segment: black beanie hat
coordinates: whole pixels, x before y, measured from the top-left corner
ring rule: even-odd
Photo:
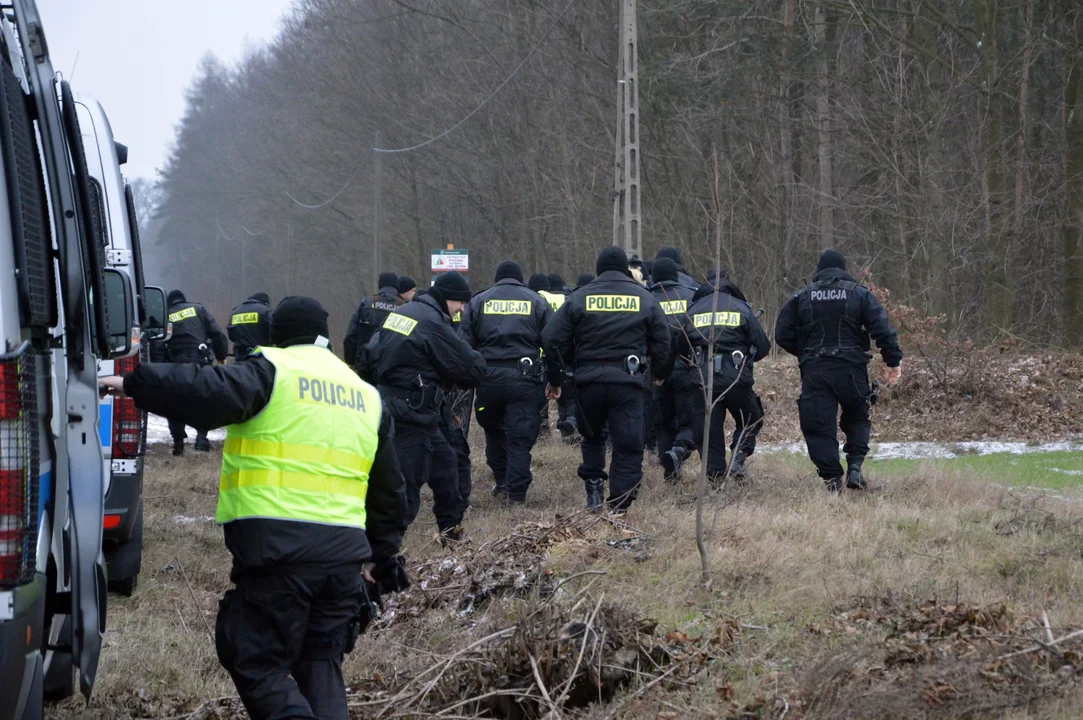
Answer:
[[[826,269],[835,269],[846,270],[846,257],[840,252],[833,249],[828,249],[823,252],[817,266],[817,273]]]
[[[263,292],[257,292],[252,295],[251,298],[259,302],[269,305],[270,299],[268,294]]]
[[[657,282],[668,281],[678,281],[678,268],[676,264],[672,259],[665,257],[659,257],[653,264],[652,278]]]
[[[530,277],[528,284],[529,289],[536,292],[541,291],[547,291],[551,290],[548,276],[539,272]]]
[[[730,277],[728,272],[723,268],[716,268],[716,269],[709,271],[707,275],[707,281],[712,285],[721,280],[726,280]]]
[[[466,279],[457,272],[453,271],[441,274],[430,289],[430,294],[441,302],[454,301],[469,302],[472,296],[470,287]]]
[[[682,260],[680,251],[676,247],[670,246],[665,246],[659,250],[656,257],[656,261],[661,258],[667,258],[671,260],[676,264],[679,269],[682,265]]]
[[[327,321],[328,314],[317,300],[304,296],[290,296],[283,299],[272,312],[270,332],[271,344],[277,347],[283,347],[314,343],[318,337],[330,338]]]
[[[586,273],[581,273],[577,279],[577,287],[582,287],[592,282],[595,278],[594,274]]]
[[[400,276],[397,281],[396,288],[400,295],[404,294],[416,288],[416,284],[414,280],[407,276]]]
[[[184,294],[181,290],[171,290],[167,297],[167,305],[172,305],[176,303],[186,302],[186,298]]]
[[[564,289],[565,285],[563,278],[558,273],[550,273],[547,277],[551,291],[559,291]]]
[[[398,280],[398,276],[396,273],[384,271],[380,273],[378,279],[378,287],[381,288],[388,287],[397,288]]]
[[[523,274],[520,266],[515,262],[511,260],[505,260],[499,264],[496,270],[494,282],[498,282],[504,279],[514,279],[520,282],[523,282]]]
[[[615,246],[611,246],[604,249],[599,255],[596,265],[596,273],[600,275],[605,272],[610,271],[618,271],[630,277],[631,277],[627,256],[625,252],[622,248]]]

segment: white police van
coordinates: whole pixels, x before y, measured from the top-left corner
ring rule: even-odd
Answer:
[[[69,84],[54,74],[42,25],[34,0],[11,0],[0,15],[0,342],[0,572],[0,720],[42,718],[45,691],[61,695],[72,692],[76,671],[82,693],[88,697],[95,683],[104,627],[107,579],[102,550],[106,480],[98,421],[97,371],[99,359],[125,358],[133,352],[138,313],[130,275],[108,265],[101,218],[96,210],[76,104]]]

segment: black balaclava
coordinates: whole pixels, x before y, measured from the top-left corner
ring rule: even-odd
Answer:
[[[270,304],[270,299],[268,294],[263,292],[257,292],[250,297],[255,300],[261,303],[268,305]]]
[[[678,268],[675,262],[671,258],[661,257],[654,261],[653,268],[651,275],[655,282],[671,281],[676,282],[678,279]]]
[[[548,291],[551,289],[547,274],[537,273],[530,277],[528,284],[528,288],[536,292],[543,291]]]
[[[577,287],[582,287],[592,282],[595,278],[594,274],[586,273],[581,273],[577,279]]]
[[[494,282],[498,282],[505,279],[513,279],[519,282],[523,282],[523,274],[520,266],[515,262],[511,260],[505,260],[499,264],[496,270]]]
[[[317,300],[304,296],[290,296],[283,299],[273,311],[270,330],[271,345],[278,347],[285,347],[315,343],[318,337],[329,338],[328,314]]]
[[[604,249],[599,255],[596,265],[596,273],[600,275],[605,272],[610,271],[618,271],[631,278],[627,255],[622,248],[615,246],[611,246]]]
[[[680,250],[672,246],[665,246],[659,250],[656,257],[656,261],[661,258],[667,258],[673,261],[679,269],[683,266]]]
[[[827,269],[835,269],[846,270],[846,259],[844,255],[838,251],[833,249],[829,249],[824,251],[819,260],[817,267],[817,273]]]
[[[558,273],[552,273],[548,275],[549,289],[555,292],[562,292],[565,288],[565,284],[563,279]]]
[[[171,290],[167,297],[167,305],[171,306],[177,303],[187,302],[184,293],[180,290]]]
[[[380,273],[378,279],[378,288],[380,289],[388,287],[397,289],[398,281],[398,275],[395,273],[385,271]]]
[[[396,288],[400,295],[402,295],[416,288],[416,284],[414,280],[407,276],[399,276],[397,283]]]
[[[447,301],[469,302],[472,295],[468,282],[464,277],[455,271],[442,273],[430,288],[428,294],[437,301],[446,314],[451,315],[447,306]]]

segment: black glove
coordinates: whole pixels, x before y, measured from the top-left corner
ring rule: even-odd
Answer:
[[[411,584],[404,567],[405,563],[404,559],[401,555],[377,562],[371,573],[373,578],[376,582],[376,586],[380,595],[390,593],[399,592],[409,588]]]

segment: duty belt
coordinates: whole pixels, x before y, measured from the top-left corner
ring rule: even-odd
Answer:
[[[642,374],[647,368],[647,363],[638,356],[633,354],[623,359],[617,360],[584,360],[577,363],[577,368],[580,370],[592,367],[609,367],[616,368],[630,375]],[[634,359],[634,368],[630,363]]]

